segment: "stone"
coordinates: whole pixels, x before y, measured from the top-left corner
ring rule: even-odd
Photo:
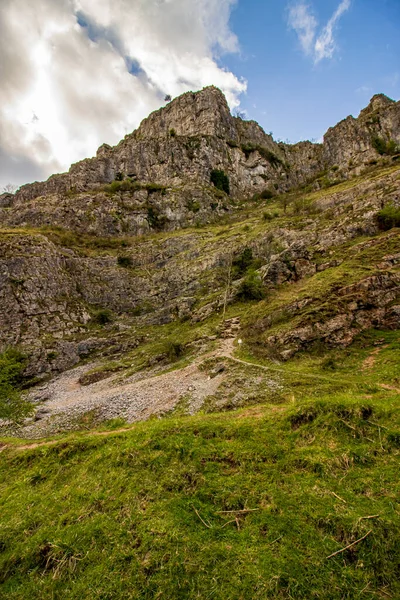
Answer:
[[[215,366],[210,373],[210,377],[213,378],[220,374],[226,370],[226,368],[225,364],[221,363]]]
[[[233,281],[227,295],[225,278],[231,256],[243,250],[243,241],[237,236],[216,237],[194,226],[217,222],[229,213],[234,216],[239,204],[268,188],[279,194],[306,183],[316,190],[337,179],[348,179],[370,168],[368,160],[392,162],[390,157],[382,158],[373,146],[375,135],[400,143],[400,104],[382,95],[375,96],[357,118],[349,117],[326,132],[322,145],[305,142],[292,145],[275,142],[257,123],[232,117],[224,95],[214,86],[198,92],[184,94],[148,117],[116,146],[101,145],[95,157],[72,165],[68,173],[54,175],[46,181],[23,186],[16,194],[0,195],[0,219],[5,232],[0,233],[0,350],[10,345],[28,349],[30,357],[27,373],[41,378],[70,368],[94,353],[109,356],[127,351],[141,340],[127,340],[132,323],[161,325],[177,319],[201,322],[216,313],[222,314],[225,305],[233,302],[241,281]],[[359,237],[378,234],[376,215],[385,203],[400,203],[398,173],[389,169],[382,176],[358,181],[315,198],[314,212],[285,227],[272,225],[249,240],[254,257],[263,265],[257,270],[269,293],[278,285],[292,284],[340,264],[339,260],[328,260],[335,248]],[[359,328],[383,326],[398,329],[399,254],[390,247],[372,275],[336,291],[343,301],[340,313],[317,323],[300,323],[291,331],[267,337],[266,344],[280,352],[296,352],[320,338],[335,346],[350,343]],[[230,196],[210,183],[212,170],[223,170],[229,178]],[[274,315],[277,319],[299,313],[312,297],[290,303]],[[114,180],[118,172],[129,178],[127,189],[112,193],[103,187]],[[96,311],[111,311],[111,322],[92,332]],[[221,335],[235,338],[241,323],[230,323]],[[352,251],[357,252],[373,246],[374,240],[358,243]],[[328,210],[332,221],[316,217]],[[192,228],[177,236],[171,233],[185,227]],[[122,267],[118,258],[128,259],[129,268]],[[147,235],[158,231],[172,232],[156,237]],[[264,319],[262,327],[269,328],[273,320]]]

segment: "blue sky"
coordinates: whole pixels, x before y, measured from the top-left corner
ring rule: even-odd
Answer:
[[[241,107],[246,110],[249,117],[256,120],[268,131],[272,130],[275,137],[297,141],[301,139],[319,139],[328,128],[349,114],[357,115],[375,93],[384,93],[396,100],[400,98],[400,0],[352,0],[349,8],[340,18],[334,30],[335,49],[331,58],[325,58],[314,64],[313,57],[305,54],[301,47],[296,32],[288,27],[288,7],[295,5],[277,0],[240,0],[231,15],[231,27],[238,37],[241,53],[221,57],[221,63],[237,75],[247,80],[247,93],[241,97]],[[307,4],[322,29],[340,4],[339,0],[311,0]]]
[[[53,173],[67,170],[72,163],[94,155],[101,143],[116,144],[128,133],[132,132],[147,115],[165,104],[164,95],[177,96],[189,90],[195,91],[214,84],[224,92],[232,110],[238,107],[281,140],[320,139],[327,129],[350,114],[357,115],[375,93],[383,92],[396,100],[400,99],[400,0],[29,0],[0,0],[0,74],[2,97],[0,105],[0,190],[9,183],[17,185],[46,178]]]

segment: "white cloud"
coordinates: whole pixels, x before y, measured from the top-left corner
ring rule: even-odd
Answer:
[[[295,30],[298,36],[302,49],[306,55],[311,56],[315,64],[324,59],[328,59],[332,58],[337,48],[334,32],[337,24],[342,15],[350,8],[351,0],[342,0],[334,13],[325,26],[318,32],[318,22],[311,10],[309,5],[301,2],[289,8],[289,14],[288,23],[290,28]]]
[[[350,7],[350,0],[342,0],[336,11],[322,31],[322,32],[315,42],[315,61],[318,62],[324,58],[332,58],[336,48],[336,44],[333,33],[336,24],[340,18]]]
[[[366,85],[361,85],[363,86],[358,87],[355,91],[360,94],[369,94],[372,92],[372,88]]]
[[[246,90],[246,84],[230,72],[220,67],[217,60],[221,53],[238,51],[238,40],[229,27],[230,11],[237,0],[48,0],[0,0],[0,75],[2,94],[0,109],[0,186],[11,181],[19,184],[34,178],[43,178],[54,172],[68,168],[70,163],[93,154],[102,142],[115,143],[127,133],[133,130],[148,113],[162,105],[165,93],[175,96],[188,90],[196,90],[211,84],[219,86],[225,93],[232,108],[239,105],[239,95]]]
[[[309,5],[303,4],[299,4],[297,5],[293,5],[289,10],[289,26],[296,31],[299,38],[300,43],[305,54],[310,55],[314,52],[314,45],[317,26],[318,24],[316,19],[310,11]]]

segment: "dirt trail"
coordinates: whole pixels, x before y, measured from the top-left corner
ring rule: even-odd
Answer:
[[[378,384],[378,386],[384,389],[389,391],[393,391],[399,394],[400,394],[400,389],[394,386],[387,384]]]
[[[384,345],[373,350],[370,354],[363,362],[362,367],[362,371],[372,370],[376,363],[377,357],[382,350],[382,349],[387,348],[387,345]]]
[[[332,377],[284,369],[278,366],[265,366],[234,357],[235,342],[240,326],[237,318],[227,322],[218,347],[213,351],[200,354],[187,366],[168,372],[160,373],[159,369],[144,373],[140,372],[124,379],[118,374],[83,387],[78,380],[96,365],[92,364],[78,367],[62,374],[43,386],[32,390],[29,397],[37,406],[36,418],[18,431],[18,437],[36,439],[77,428],[77,422],[82,421],[91,411],[95,416],[95,421],[100,422],[115,418],[122,418],[128,423],[145,420],[153,415],[161,416],[173,410],[180,402],[184,402],[187,414],[194,414],[200,410],[207,397],[214,395],[226,376],[224,368],[212,377],[198,366],[208,357],[223,361],[227,359],[236,363],[268,372],[275,372],[318,380],[332,382]],[[42,442],[18,447],[22,449],[33,448],[58,442]],[[400,393],[399,389],[386,384],[377,384],[384,390]],[[92,432],[92,435],[109,435],[125,430],[121,429],[104,432]],[[354,381],[340,379],[341,384],[354,385]]]
[[[55,445],[61,442],[59,440],[51,440],[47,441],[39,442],[34,442],[29,444],[19,445],[12,445],[5,444],[0,447],[0,452],[10,447],[15,449],[19,451],[35,449],[41,447],[46,447]],[[130,427],[128,427],[118,429],[106,431],[91,431],[87,433],[85,437],[90,437],[111,436],[130,431]]]
[[[230,357],[233,352],[235,335],[240,323],[228,322],[219,346],[215,351],[201,353],[187,366],[167,372],[160,372],[160,367],[150,371],[136,373],[124,379],[118,374],[85,386],[80,384],[81,377],[94,368],[95,364],[84,365],[63,373],[47,383],[32,390],[27,397],[36,404],[36,416],[17,432],[18,437],[35,439],[78,428],[76,423],[83,423],[91,414],[95,422],[99,422],[121,417],[128,423],[144,420],[154,415],[161,416],[171,411],[181,402],[185,402],[185,409],[188,414],[194,414],[200,410],[206,398],[215,394],[219,386],[226,377],[224,370],[212,377],[198,366],[207,358]]]

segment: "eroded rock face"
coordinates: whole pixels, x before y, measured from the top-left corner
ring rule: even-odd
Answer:
[[[283,160],[284,156],[280,147],[255,122],[246,122],[231,116],[225,97],[217,88],[209,87],[200,92],[184,94],[163,108],[153,113],[143,121],[138,129],[127,136],[115,147],[104,145],[100,147],[95,158],[87,159],[71,166],[69,173],[53,176],[45,182],[22,186],[14,201],[19,204],[40,196],[60,195],[71,192],[93,191],[114,180],[119,172],[137,181],[175,187],[191,184],[192,188],[206,185],[210,186],[210,174],[213,169],[225,170],[230,179],[232,197],[240,197],[261,190],[269,180],[287,185]],[[255,150],[251,152],[251,145],[264,148],[273,153],[272,159],[263,157]],[[274,156],[279,158],[274,163]],[[241,151],[246,146],[246,152]]]
[[[368,107],[362,110],[358,118],[348,117],[329,130],[324,136],[323,153],[324,160],[330,165],[336,165],[350,172],[359,173],[362,167],[372,161],[376,160],[379,154],[374,146],[374,140],[380,139],[386,142],[392,140],[398,144],[400,139],[400,104],[381,94],[373,97]]]
[[[372,141],[377,137],[400,142],[400,104],[378,95],[357,119],[350,117],[327,132],[323,145],[304,142],[293,145],[278,144],[255,123],[232,117],[223,94],[214,87],[195,94],[185,94],[143,121],[140,127],[114,147],[101,145],[96,157],[73,165],[68,173],[54,176],[45,182],[25,186],[15,195],[0,195],[0,219],[2,227],[20,228],[0,233],[0,349],[15,344],[30,349],[32,373],[67,369],[94,350],[107,347],[110,339],[91,335],[90,323],[96,308],[160,325],[177,318],[201,321],[222,308],[225,296],[224,278],[232,255],[244,249],[241,238],[218,238],[200,230],[170,237],[141,239],[140,235],[218,221],[225,214],[236,210],[235,202],[267,188],[279,192],[308,181],[322,171],[350,176],[379,156]],[[386,202],[400,202],[398,172],[391,173],[325,194],[315,200],[312,214],[331,215],[331,221],[311,215],[299,225],[274,228],[249,239],[254,256],[261,261],[260,275],[270,291],[282,284],[291,285],[341,264],[329,258],[331,250],[359,236],[377,234],[376,213]],[[354,285],[362,287],[341,291],[346,310],[316,324],[304,324],[280,337],[271,336],[268,342],[284,359],[319,338],[331,344],[349,344],[358,330],[371,326],[399,327],[398,282],[383,275]],[[64,239],[66,229],[76,234],[110,238],[137,236],[137,242],[107,248],[104,252]],[[113,181],[119,173],[137,183],[130,189],[111,194],[104,191],[104,184]],[[212,169],[223,170],[229,177],[230,197],[209,182]],[[60,228],[60,240],[30,230],[48,225]],[[387,255],[380,270],[389,271],[397,265],[398,254]],[[287,308],[295,315],[310,299],[303,299]],[[233,301],[241,281],[235,281],[226,301]],[[119,258],[127,260],[128,268],[122,267]],[[213,296],[212,300],[203,303],[203,297]]]
[[[92,194],[103,185],[114,180],[118,173],[144,183],[155,183],[168,187],[184,186],[191,190],[210,185],[210,174],[213,169],[225,170],[229,177],[232,198],[248,197],[270,186],[279,191],[286,191],[292,187],[306,182],[323,170],[335,169],[343,178],[357,173],[370,162],[381,158],[374,145],[374,138],[400,143],[400,104],[382,95],[374,96],[369,106],[361,112],[358,118],[349,117],[325,133],[323,145],[303,142],[294,145],[278,144],[255,122],[232,117],[225,98],[217,88],[210,87],[196,93],[186,93],[152,114],[133,133],[128,135],[115,147],[104,145],[100,147],[95,158],[87,159],[73,165],[68,173],[52,176],[46,182],[24,185],[15,196],[14,203],[19,206],[37,197],[57,195],[59,202],[64,194],[88,191]]]

